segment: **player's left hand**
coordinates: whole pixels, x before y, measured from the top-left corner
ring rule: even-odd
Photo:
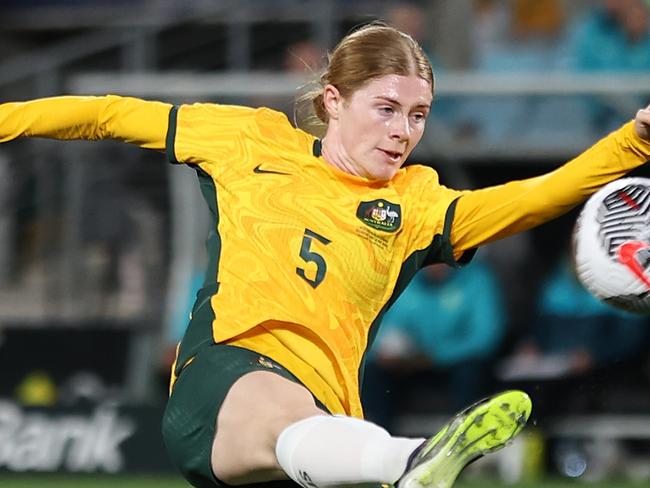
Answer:
[[[640,138],[650,141],[650,104],[647,107],[638,111],[635,118],[635,122],[634,126],[637,134]]]

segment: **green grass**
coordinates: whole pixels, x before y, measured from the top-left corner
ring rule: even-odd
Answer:
[[[10,475],[0,474],[0,487],[5,488],[152,488],[186,488],[190,486],[179,477],[171,476],[164,477],[154,476],[84,476],[44,475],[40,476],[32,475]],[[647,488],[647,482],[634,483],[625,481],[615,482],[617,481],[587,484],[569,480],[550,480],[541,482],[511,485],[504,485],[495,481],[484,481],[458,482],[454,488],[586,488]]]
[[[180,478],[170,476],[166,477],[152,476],[92,476],[80,475],[76,476],[58,475],[0,475],[0,487],[5,488],[116,488],[187,488],[192,486]]]
[[[503,484],[499,482],[473,482],[457,483],[453,488],[643,488],[647,488],[647,482],[641,482],[635,483],[627,481],[613,481],[597,483],[587,483],[578,481],[566,480],[547,480],[534,483],[527,483],[508,485]]]

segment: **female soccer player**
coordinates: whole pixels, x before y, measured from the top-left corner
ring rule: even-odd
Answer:
[[[468,261],[477,246],[533,227],[566,212],[604,184],[643,164],[650,155],[650,110],[640,110],[634,119],[561,168],[539,177],[475,191],[456,191],[440,185],[435,170],[417,165],[401,167],[422,136],[434,89],[431,67],[420,46],[409,36],[387,26],[369,25],[345,37],[334,50],[318,91],[312,97],[315,114],[326,127],[322,140],[292,126],[282,114],[269,110],[212,104],[174,105],[121,97],[61,97],[0,105],[0,142],[30,135],[64,139],[116,139],[165,152],[170,161],[193,167],[215,222],[209,237],[209,268],[173,368],[170,397],[163,421],[164,439],[172,458],[189,481],[197,487],[258,484],[278,480],[307,487],[392,484],[402,487],[449,487],[467,462],[503,446],[523,427],[532,407],[524,392],[506,392],[480,402],[459,414],[430,440],[393,437],[381,427],[363,420],[359,394],[365,355],[383,315],[418,269],[427,263],[444,262],[456,267]]]

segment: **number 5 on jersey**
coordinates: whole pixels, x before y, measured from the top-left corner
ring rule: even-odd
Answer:
[[[299,255],[307,263],[313,262],[316,266],[316,271],[314,279],[309,278],[306,274],[304,269],[299,267],[296,268],[296,273],[310,285],[314,289],[324,280],[327,269],[327,265],[323,256],[311,250],[312,245],[314,238],[323,245],[327,245],[332,241],[308,229],[305,230]]]

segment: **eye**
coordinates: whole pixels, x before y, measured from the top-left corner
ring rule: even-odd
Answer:
[[[421,112],[415,112],[417,113],[413,113],[411,116],[414,121],[418,123],[423,122],[426,118],[426,114],[425,114]]]
[[[380,113],[384,114],[389,115],[394,113],[394,109],[390,106],[380,106],[379,109]]]

